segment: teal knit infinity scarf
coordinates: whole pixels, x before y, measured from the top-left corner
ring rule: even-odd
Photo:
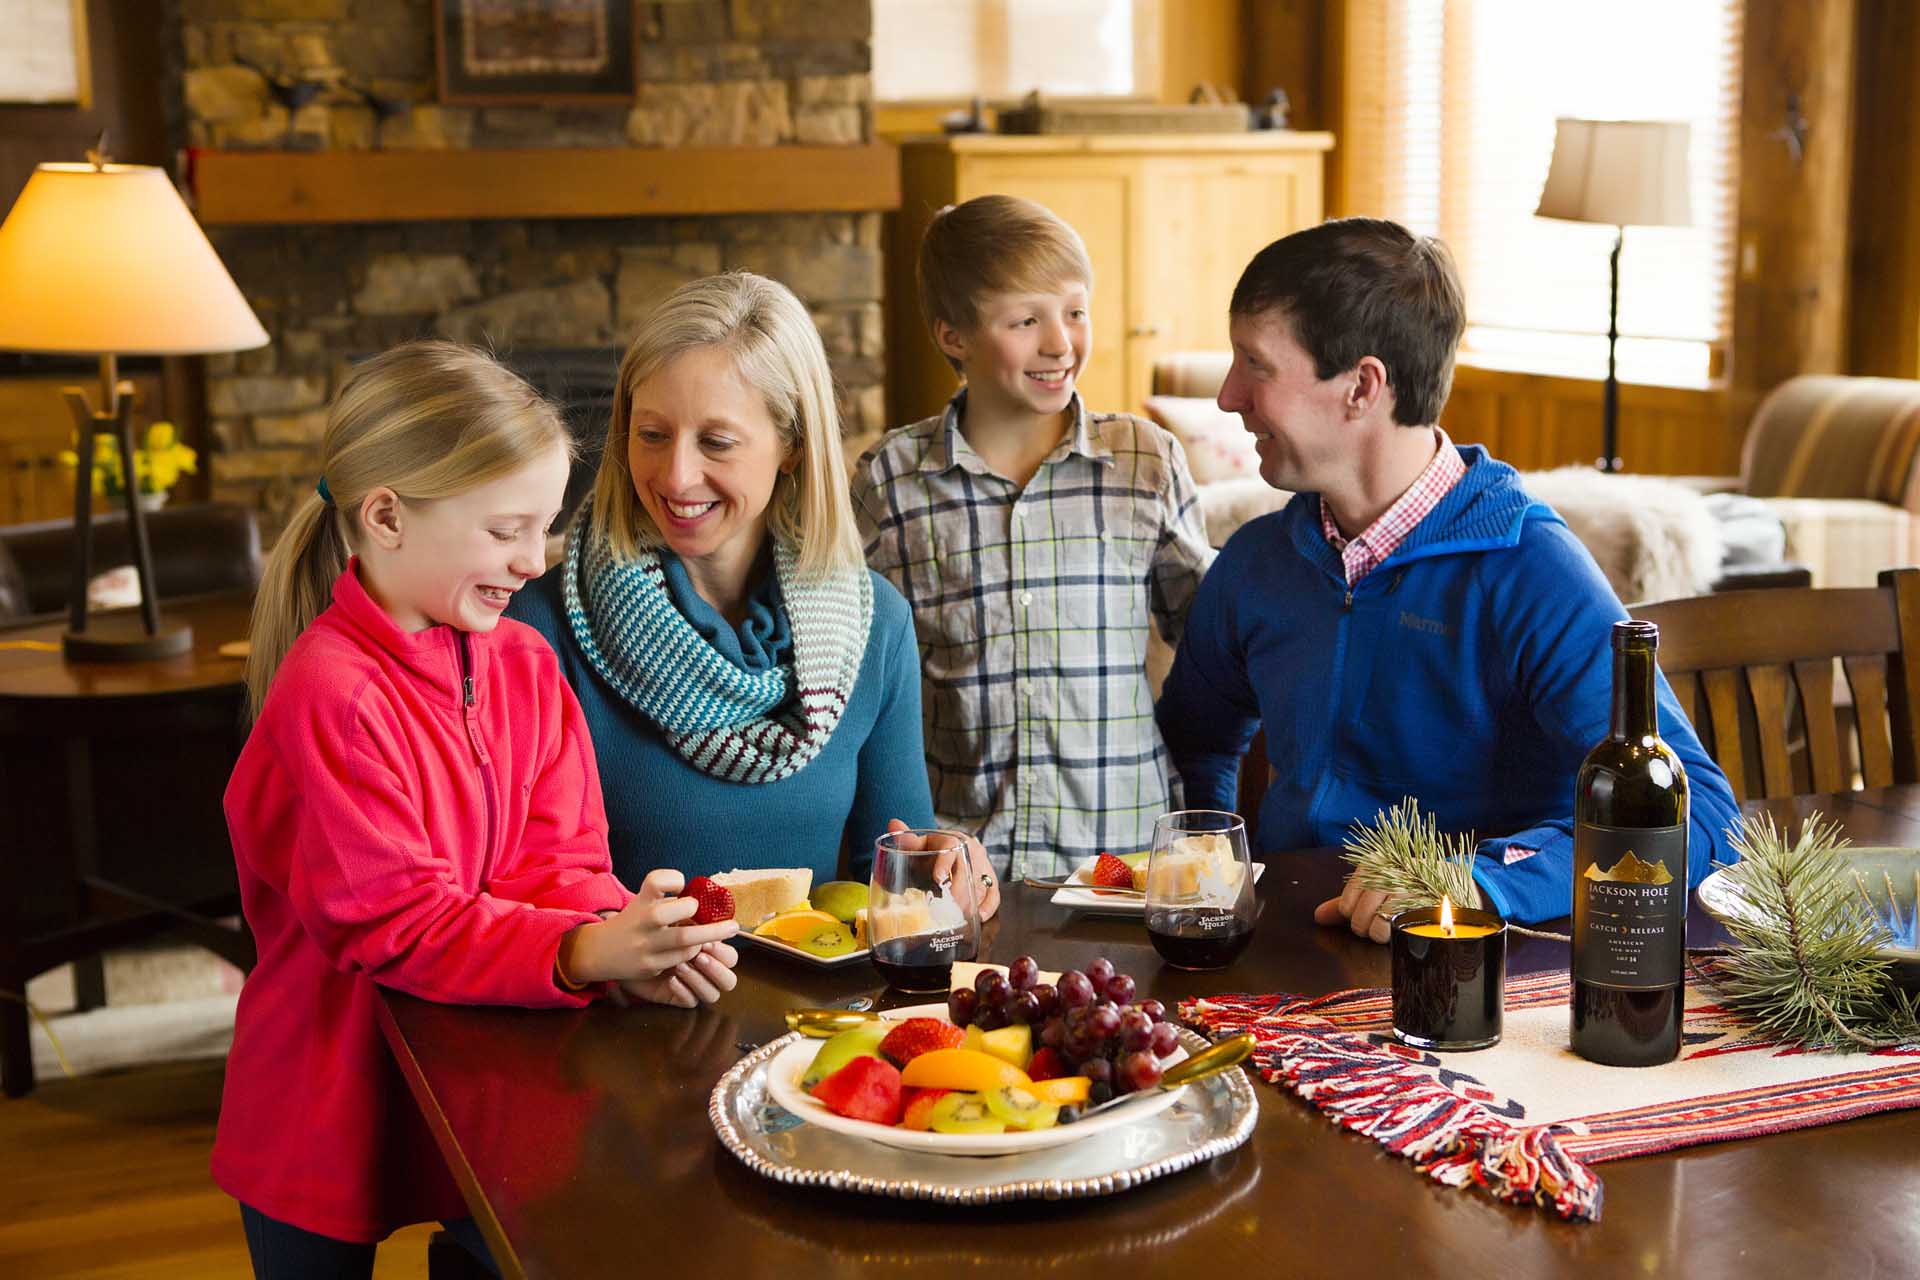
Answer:
[[[776,539],[773,559],[793,638],[793,661],[759,673],[746,672],[715,650],[682,615],[667,592],[658,554],[645,549],[633,560],[619,560],[605,543],[591,539],[589,511],[580,513],[567,540],[564,600],[570,629],[583,655],[610,687],[657,726],[678,754],[700,771],[729,782],[762,783],[788,778],[809,763],[829,741],[851,696],[865,652],[873,611],[872,581],[864,568],[837,571],[821,579],[798,574],[793,552]]]

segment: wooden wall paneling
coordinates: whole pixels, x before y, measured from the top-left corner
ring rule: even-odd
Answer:
[[[956,202],[956,169],[947,155],[932,147],[901,147],[898,156],[904,195],[898,212],[885,218],[888,243],[886,255],[887,287],[884,301],[888,330],[886,356],[888,362],[887,393],[889,425],[898,426],[917,420],[903,390],[909,387],[944,388],[949,396],[958,385],[957,376],[934,345],[919,304],[916,267],[918,248],[935,213],[942,207]]]
[[[1275,86],[1289,94],[1291,127],[1299,129],[1329,129],[1328,83],[1333,79],[1327,30],[1339,5],[1328,0],[1245,0],[1243,22],[1245,37],[1243,81],[1247,101],[1260,104]]]
[[[1243,85],[1245,70],[1243,55],[1243,0],[1160,0],[1160,57],[1158,95],[1161,102],[1186,103],[1194,86],[1203,83],[1221,86],[1244,98],[1251,89]],[[1263,0],[1251,0],[1257,6]]]
[[[1849,217],[1850,272],[1849,372],[1909,379],[1920,375],[1920,163],[1920,100],[1912,93],[1916,74],[1920,74],[1920,9],[1909,0],[1858,0],[1858,21],[1854,134],[1868,143],[1854,147],[1852,178],[1853,206]]]
[[[1454,386],[1441,421],[1456,442],[1484,444],[1494,456],[1525,470],[1589,463],[1599,454],[1602,386],[1590,380],[1501,370],[1463,364],[1456,369]],[[1719,388],[1622,387],[1621,406],[1622,454],[1630,471],[1652,474],[1730,475],[1737,471],[1737,449],[1726,429],[1725,392]]]
[[[1729,407],[1734,431],[1742,434],[1760,398],[1780,382],[1801,373],[1844,372],[1847,361],[1847,300],[1850,184],[1853,174],[1853,94],[1857,28],[1854,3],[1793,4],[1747,0],[1744,35],[1737,249]],[[1790,137],[1796,119],[1804,125],[1798,149]]]

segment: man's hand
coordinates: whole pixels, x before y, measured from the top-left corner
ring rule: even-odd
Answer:
[[[1390,940],[1389,918],[1380,912],[1388,897],[1383,891],[1363,889],[1355,875],[1349,874],[1340,897],[1322,902],[1314,911],[1314,922],[1323,925],[1337,925],[1345,922],[1356,935],[1383,944]]]
[[[965,850],[950,847],[951,842],[936,844],[942,837],[911,837],[900,844],[903,849],[944,849],[943,856],[935,860],[935,879],[939,880],[959,875],[969,878],[980,922],[985,923],[997,912],[1001,897],[999,882],[983,847],[976,838],[965,836]],[[909,831],[907,824],[897,818],[888,823],[888,833]]]

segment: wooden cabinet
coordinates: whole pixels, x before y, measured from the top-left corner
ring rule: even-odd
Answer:
[[[958,382],[930,339],[919,310],[914,263],[924,230],[938,208],[986,194],[1016,194],[1044,204],[1080,231],[1095,265],[1093,354],[1079,387],[1090,409],[1138,411],[1148,393],[1153,362],[1162,352],[1227,347],[1227,307],[1233,286],[1250,257],[1269,242],[1322,219],[1324,155],[1334,144],[1328,133],[1034,137],[966,136],[902,140],[902,204],[888,242],[889,420],[895,426],[939,412]]]

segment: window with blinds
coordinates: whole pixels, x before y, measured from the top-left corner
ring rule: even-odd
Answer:
[[[1556,117],[1685,120],[1691,125],[1691,228],[1627,228],[1621,261],[1619,362],[1623,380],[1692,384],[1704,380],[1730,332],[1733,243],[1736,216],[1741,4],[1731,0],[1361,0],[1348,6],[1345,211],[1390,217],[1445,239],[1459,261],[1467,296],[1470,323],[1464,347],[1477,362],[1585,376],[1603,375],[1612,227],[1538,218],[1533,215],[1551,159]]]
[[[1131,96],[1149,81],[1152,7],[1143,0],[873,0],[873,75],[876,100],[887,102],[968,99],[977,95],[993,100],[1016,99],[1035,89],[1055,97]]]

